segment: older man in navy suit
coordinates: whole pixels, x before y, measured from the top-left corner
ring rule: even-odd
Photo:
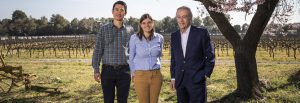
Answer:
[[[206,78],[210,77],[212,73],[214,67],[215,61],[215,55],[211,43],[208,31],[205,29],[196,27],[191,25],[192,21],[192,14],[190,8],[185,6],[177,8],[176,17],[179,28],[179,30],[171,34],[171,64],[170,68],[171,74],[171,88],[176,90],[178,103],[203,103],[207,102]]]

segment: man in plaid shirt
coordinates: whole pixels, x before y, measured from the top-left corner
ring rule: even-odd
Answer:
[[[127,103],[128,93],[129,95],[130,83],[131,79],[129,66],[127,62],[127,55],[128,42],[131,34],[133,34],[133,28],[125,24],[123,20],[127,12],[127,7],[125,2],[121,1],[118,1],[114,3],[112,10],[113,18],[111,22],[101,27],[96,39],[96,43],[94,51],[92,60],[92,64],[94,71],[94,77],[95,81],[100,82],[102,87],[104,98],[104,103],[113,103],[115,98],[115,87],[117,92],[117,99],[118,103]],[[101,75],[100,74],[99,65],[102,60],[102,64]]]

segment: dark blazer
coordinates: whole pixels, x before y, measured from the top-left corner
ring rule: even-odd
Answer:
[[[205,76],[210,77],[211,73],[212,73],[215,62],[215,56],[214,51],[212,47],[209,35],[207,30],[202,28],[198,28],[194,26],[191,26],[189,35],[186,48],[186,54],[184,58],[182,47],[181,44],[181,34],[179,30],[171,34],[171,64],[170,68],[171,72],[171,78],[175,78],[175,87],[178,88],[182,84],[183,80],[191,80],[195,83],[199,83],[205,79]],[[185,72],[189,72],[190,76],[184,76]]]

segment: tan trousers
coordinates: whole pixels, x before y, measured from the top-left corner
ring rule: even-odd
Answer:
[[[158,101],[159,96],[162,84],[162,75],[160,71],[161,70],[143,71],[138,70],[136,71],[135,72],[134,79],[134,83],[135,91],[136,91],[139,102],[140,103],[157,103]]]

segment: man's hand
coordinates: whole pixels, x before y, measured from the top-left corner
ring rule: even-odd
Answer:
[[[96,82],[101,83],[101,81],[100,78],[101,80],[100,74],[101,73],[94,73],[94,78]]]
[[[171,90],[175,90],[175,80],[171,80],[170,86],[171,88]]]

